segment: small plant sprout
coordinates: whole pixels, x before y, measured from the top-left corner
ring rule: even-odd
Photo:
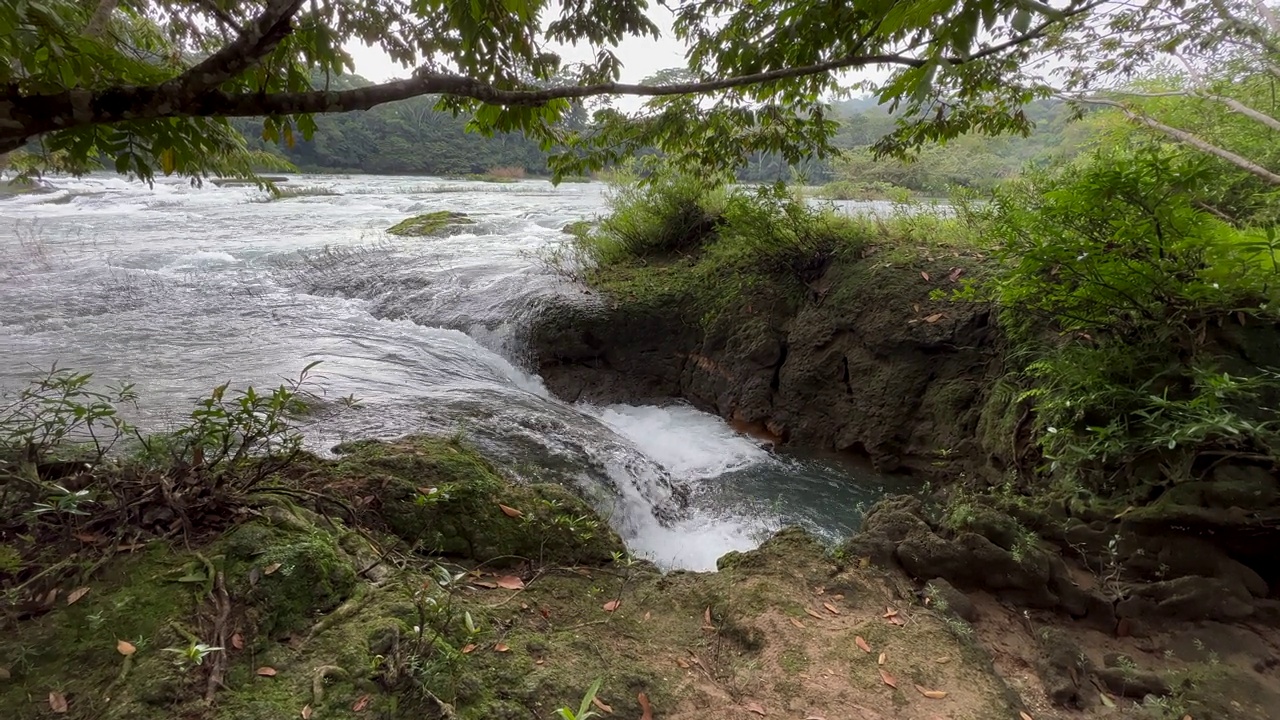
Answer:
[[[556,710],[557,715],[563,720],[587,720],[601,715],[591,708],[604,679],[600,677],[595,680],[585,693],[576,712],[567,707],[561,707]]]
[[[221,647],[212,646],[202,642],[193,642],[184,648],[165,648],[166,652],[174,653],[180,656],[178,661],[179,665],[186,667],[194,667],[202,665],[206,657],[215,652],[223,650]]]

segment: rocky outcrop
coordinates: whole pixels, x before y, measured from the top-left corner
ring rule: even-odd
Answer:
[[[897,267],[866,260],[831,263],[802,299],[746,296],[732,308],[716,314],[673,297],[668,303],[603,302],[587,305],[568,301],[549,307],[536,318],[531,335],[533,356],[549,388],[566,399],[599,402],[656,402],[678,398],[787,442],[867,455],[883,470],[932,471],[954,457],[982,458],[980,420],[987,377],[998,368],[998,335],[985,308],[933,301],[930,296],[947,274],[947,266]]]

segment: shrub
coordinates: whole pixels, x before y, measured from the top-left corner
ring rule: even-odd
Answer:
[[[1039,441],[1050,471],[1085,482],[1089,489],[1115,491],[1128,470],[1147,463],[1176,480],[1187,476],[1204,453],[1273,453],[1277,428],[1257,406],[1276,395],[1275,373],[1257,367],[1247,376],[1225,371],[1220,340],[1223,325],[1274,324],[1279,264],[1273,231],[1234,228],[1196,206],[1194,190],[1209,180],[1205,162],[1157,147],[1139,146],[1092,155],[1065,167],[1035,175],[999,191],[987,208],[966,207],[969,219],[982,225],[999,243],[1003,274],[980,288],[971,284],[960,297],[994,300],[1004,328],[1021,347],[1024,381],[1031,386],[1023,397],[1034,402]]]

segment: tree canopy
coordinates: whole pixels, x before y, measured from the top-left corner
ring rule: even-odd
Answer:
[[[886,80],[868,87],[919,122],[899,127],[898,140],[906,144],[974,129],[993,131],[1026,129],[1020,107],[1036,90],[1019,79],[1021,66],[1043,45],[1098,3],[1070,0],[1053,7],[1034,0],[882,0],[836,5],[815,0],[768,0],[750,3],[690,0],[673,4],[675,37],[688,46],[687,69],[671,82],[622,84],[615,46],[626,37],[657,35],[646,0],[472,0],[260,0],[16,0],[0,5],[0,83],[0,153],[39,140],[50,162],[75,170],[96,156],[112,159],[117,169],[148,177],[157,170],[195,175],[243,170],[233,160],[244,145],[225,118],[264,117],[263,137],[285,143],[313,133],[313,114],[367,109],[391,101],[426,95],[439,96],[439,108],[470,116],[472,127],[483,132],[522,131],[547,148],[559,148],[552,167],[561,172],[596,166],[641,147],[654,147],[676,157],[712,165],[735,162],[745,152],[772,151],[794,159],[830,151],[826,100],[842,86],[841,71],[873,67],[890,69]],[[355,68],[343,44],[356,40],[380,48],[411,72],[408,78],[362,87],[343,87],[334,80]],[[572,100],[607,95],[644,95],[652,100],[635,114],[604,108],[589,132],[562,126]],[[593,61],[566,67],[554,49],[580,43],[594,49]]]

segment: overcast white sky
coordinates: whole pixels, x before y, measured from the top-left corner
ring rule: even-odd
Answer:
[[[685,66],[684,45],[672,37],[672,12],[666,8],[651,4],[647,14],[659,28],[663,36],[657,40],[649,38],[628,38],[614,51],[624,65],[621,82],[638,82],[662,69]],[[390,60],[380,49],[353,44],[346,46],[355,61],[356,73],[374,82],[381,82],[399,77],[407,77],[411,71]],[[551,49],[559,53],[566,64],[591,60],[594,56],[592,48],[585,46],[572,47],[552,45]]]

